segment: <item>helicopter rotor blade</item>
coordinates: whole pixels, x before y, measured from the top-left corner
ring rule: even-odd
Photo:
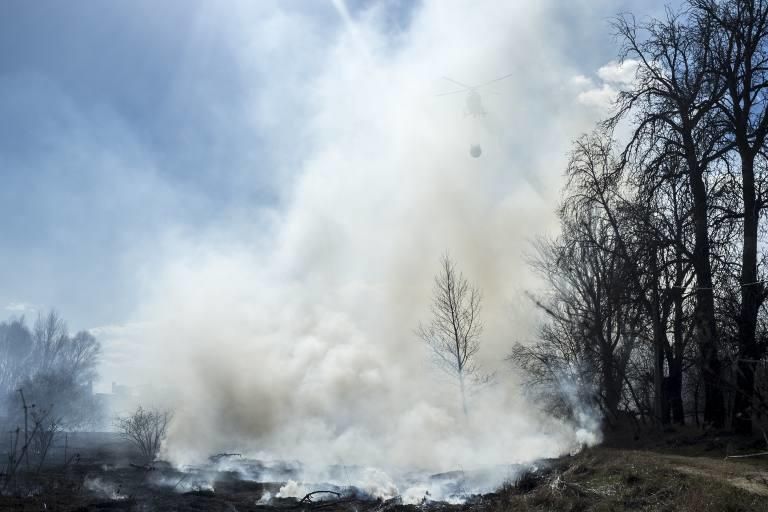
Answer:
[[[511,73],[500,77],[499,77],[489,81],[476,86],[473,88],[478,88],[486,86],[492,83],[507,79],[515,75],[517,73]]]
[[[444,93],[437,94],[434,96],[438,97],[452,95],[462,93],[466,93],[467,91],[466,89],[462,89],[462,90],[453,91]]]
[[[442,78],[454,84],[464,88],[466,90],[470,90],[474,88],[472,87],[462,83],[445,76],[442,77]]]

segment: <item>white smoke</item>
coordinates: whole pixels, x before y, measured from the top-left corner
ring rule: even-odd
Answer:
[[[312,16],[277,4],[224,11],[212,4],[206,17],[228,27],[234,55],[253,76],[254,93],[242,110],[253,119],[255,134],[266,131],[279,160],[274,172],[282,188],[279,205],[270,211],[240,212],[229,224],[199,233],[171,232],[139,277],[146,298],[134,321],[143,328],[133,378],[149,384],[143,398],[173,407],[174,417],[164,454],[177,463],[194,462],[216,452],[264,453],[308,463],[442,469],[511,463],[560,454],[579,442],[573,428],[537,414],[501,361],[513,343],[532,333],[520,291],[535,284],[521,256],[530,238],[555,227],[553,211],[570,139],[591,127],[593,112],[574,101],[580,90],[569,85],[578,73],[563,55],[567,42],[549,37],[556,2],[426,0],[416,8],[407,27],[393,30],[387,7],[375,7],[354,16],[331,37],[319,38]],[[431,366],[428,352],[412,333],[419,320],[428,320],[430,295],[440,255],[448,249],[465,275],[483,290],[485,331],[479,359],[487,371],[499,370],[497,383],[472,395],[468,419],[461,414],[456,386]],[[517,75],[496,85],[482,98],[494,121],[494,130],[475,132],[464,115],[463,95],[435,97],[453,87],[441,75],[476,84],[511,72]],[[311,41],[312,57],[279,52],[289,37]],[[473,141],[483,145],[483,157],[473,160],[467,150]]]
[[[121,492],[120,486],[112,482],[108,482],[96,477],[97,478],[86,477],[84,480],[83,485],[88,491],[112,500],[123,500],[129,497]]]

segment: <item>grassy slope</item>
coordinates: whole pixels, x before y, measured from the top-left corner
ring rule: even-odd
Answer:
[[[508,486],[498,492],[491,501],[493,510],[568,511],[623,511],[627,510],[670,511],[768,511],[768,462],[735,462],[719,458],[597,447],[573,456],[550,461],[540,472],[523,476],[517,487]]]

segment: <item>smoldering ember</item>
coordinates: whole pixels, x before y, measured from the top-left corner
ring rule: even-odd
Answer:
[[[768,511],[768,0],[228,0],[1,1],[0,16],[0,510],[29,511],[479,511]]]

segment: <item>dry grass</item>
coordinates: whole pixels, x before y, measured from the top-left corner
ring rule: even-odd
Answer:
[[[659,453],[597,448],[575,456],[551,461],[544,475],[539,476],[538,485],[527,490],[510,485],[502,488],[489,504],[494,512],[519,510],[532,511],[666,511],[768,511],[768,487],[761,478],[768,476],[768,464],[759,469],[753,464],[738,465],[714,459],[674,456]]]
[[[540,469],[520,475],[494,493],[474,498],[464,505],[434,503],[418,506],[405,506],[394,500],[387,502],[359,499],[351,499],[322,504],[322,511],[367,512],[432,512],[581,511],[716,511],[735,512],[768,511],[768,460],[728,461],[710,454],[702,444],[701,452],[687,455],[609,448],[590,449],[576,456],[544,461],[537,465]],[[266,485],[239,480],[236,475],[221,474],[216,484],[216,491],[176,492],[169,488],[148,486],[141,471],[128,467],[110,470],[111,479],[119,483],[127,499],[112,500],[96,496],[82,487],[85,476],[98,476],[103,465],[93,463],[70,468],[65,472],[44,472],[37,482],[27,482],[34,492],[0,497],[0,510],[66,510],[83,512],[105,510],[180,510],[286,512],[309,512],[320,504],[302,505],[291,499],[273,502],[271,506],[256,504],[266,490],[274,494],[279,486],[267,489]]]

